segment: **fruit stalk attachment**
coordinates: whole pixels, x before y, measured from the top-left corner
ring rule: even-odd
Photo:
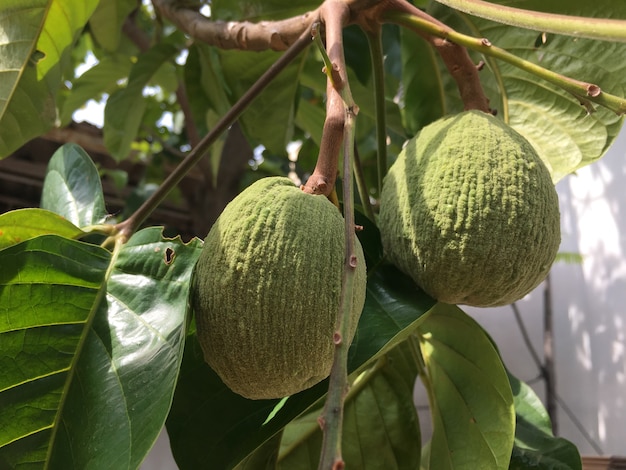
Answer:
[[[319,422],[323,433],[322,449],[318,469],[323,470],[336,470],[345,468],[341,449],[344,400],[348,391],[347,355],[350,344],[349,337],[355,275],[358,261],[355,251],[355,232],[353,196],[354,127],[358,109],[352,97],[348,82],[343,48],[342,29],[349,19],[350,11],[345,2],[326,2],[321,9],[321,16],[325,23],[326,49],[320,47],[325,58],[327,79],[327,116],[323,131],[322,143],[317,165],[312,176],[302,190],[317,193],[322,187],[327,195],[334,186],[334,179],[338,164],[339,151],[343,146],[343,204],[345,224],[345,245],[346,249],[342,282],[340,308],[333,336],[335,350],[327,397]],[[328,173],[329,169],[335,173]]]

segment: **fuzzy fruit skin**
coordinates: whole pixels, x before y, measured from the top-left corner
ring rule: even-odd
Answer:
[[[278,398],[293,394],[312,386],[329,375],[334,353],[333,334],[339,307],[345,252],[344,220],[337,208],[324,197],[304,193],[287,178],[269,177],[255,182],[234,199],[225,209],[208,234],[195,270],[191,298],[196,320],[198,337],[206,361],[230,389],[246,398],[257,399]],[[352,341],[365,300],[366,270],[362,247],[356,238],[357,265],[355,275],[350,341]]]
[[[546,276],[555,257],[560,243],[560,221],[558,197],[549,172],[532,146],[517,132],[491,115],[476,111],[467,111],[457,115],[441,119],[425,127],[407,144],[385,178],[381,195],[379,224],[384,250],[390,261],[410,276],[427,293],[441,302],[485,307],[505,305],[518,300],[535,288]]]

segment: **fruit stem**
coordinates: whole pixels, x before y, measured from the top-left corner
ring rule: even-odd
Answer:
[[[472,60],[463,44],[448,40],[449,35],[456,33],[453,29],[415,6],[403,0],[388,0],[385,4],[385,9],[379,21],[389,21],[414,30],[435,48],[455,81],[466,110],[472,109],[490,112],[489,101],[482,87],[478,74],[479,70]]]
[[[116,225],[118,235],[126,240],[139,228],[144,221],[179,183],[184,177],[203,157],[210,147],[219,137],[225,131],[232,126],[241,114],[256,97],[272,82],[274,78],[302,52],[311,43],[311,31],[307,29],[296,42],[292,44],[286,52],[262,74],[259,78],[224,115],[211,130],[191,151],[163,182],[153,194],[126,220]]]
[[[341,129],[335,127],[329,130],[325,122],[322,140],[330,137],[334,140],[340,139],[343,146],[343,202],[345,225],[345,258],[342,279],[341,298],[333,338],[335,350],[330,376],[328,393],[319,421],[323,434],[322,447],[318,470],[339,470],[345,467],[341,450],[343,422],[344,401],[349,388],[347,366],[348,350],[351,343],[347,341],[351,327],[351,318],[355,273],[358,261],[355,252],[355,234],[353,188],[353,173],[355,130],[355,120],[358,109],[352,97],[348,83],[343,46],[342,30],[349,18],[350,11],[346,3],[339,1],[327,2],[322,6],[321,15],[326,22],[326,42],[334,76],[327,79],[327,91],[340,99],[336,102],[341,106],[341,116],[336,115],[332,118],[338,118],[337,123],[341,122]],[[320,152],[320,158],[333,158],[337,163],[339,147],[335,155],[324,155]],[[329,131],[334,133],[333,137],[326,135]]]
[[[595,111],[591,103],[595,103],[605,107],[619,115],[626,113],[626,99],[603,92],[598,85],[573,79],[547,69],[510,53],[505,50],[495,46],[486,38],[477,38],[460,33],[448,27],[444,27],[411,13],[387,10],[385,14],[385,19],[416,31],[439,37],[452,44],[457,44],[464,47],[501,60],[543,79],[557,86],[574,96],[586,109],[590,113]]]

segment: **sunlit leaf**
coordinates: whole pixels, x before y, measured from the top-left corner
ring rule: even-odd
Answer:
[[[79,2],[70,2],[55,0],[4,0],[0,6],[0,129],[0,158],[8,155],[30,139],[52,127],[57,117],[56,94],[62,84],[62,74],[71,62],[71,48],[99,2],[95,0],[87,0]]]
[[[79,354],[98,304],[104,295],[104,280],[111,254],[99,247],[52,235],[46,235],[23,242],[0,251],[0,377],[0,468],[44,468],[55,434],[58,430],[69,383],[76,378],[75,354]],[[103,390],[92,390],[98,395]]]
[[[42,209],[30,208],[11,211],[6,213],[0,214],[0,249],[2,249],[15,244],[41,235],[52,234],[67,238],[76,238],[84,233],[78,228],[66,219],[55,213]]]
[[[67,391],[67,398],[59,420],[51,462],[52,468],[87,468],[92,461],[105,462],[109,468],[124,469],[136,469],[152,446],[164,424],[170,405],[182,356],[186,321],[187,301],[192,268],[199,253],[199,240],[187,245],[176,239],[163,239],[160,228],[154,227],[137,232],[123,248],[116,259],[107,284],[106,298],[99,307],[77,363],[73,379]]]
[[[95,224],[102,221],[106,214],[102,186],[98,172],[93,162],[84,150],[76,144],[68,143],[60,147],[53,155],[48,165],[42,193],[41,207],[61,215],[78,227],[83,227]]]
[[[445,470],[473,470],[478,468],[507,469],[513,445],[515,429],[515,416],[512,394],[507,375],[498,353],[488,337],[477,323],[455,306],[438,303],[419,327],[420,343],[428,375],[427,380],[432,390],[430,403],[433,423],[433,434],[430,446],[430,469]]]

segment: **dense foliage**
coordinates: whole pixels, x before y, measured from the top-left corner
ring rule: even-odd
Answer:
[[[250,401],[230,391],[203,360],[188,299],[193,269],[208,230],[229,200],[254,181],[269,175],[287,175],[297,182],[318,184],[316,163],[330,155],[336,165],[342,141],[344,159],[353,158],[358,190],[355,215],[368,269],[365,307],[346,361],[352,385],[344,401],[343,455],[349,468],[430,469],[582,468],[574,445],[552,435],[547,414],[529,387],[508,374],[495,345],[481,327],[458,307],[433,301],[384,258],[375,219],[382,178],[406,141],[432,120],[469,108],[489,108],[531,142],[549,169],[554,182],[602,157],[618,133],[625,110],[625,25],[597,18],[626,18],[626,5],[608,0],[523,0],[514,4],[527,10],[585,16],[578,23],[543,15],[540,30],[521,12],[512,15],[495,0],[487,12],[464,13],[458,0],[405,2],[278,0],[192,2],[180,0],[4,0],[0,6],[0,157],[6,157],[31,139],[71,122],[74,112],[90,100],[106,102],[102,134],[108,152],[118,161],[141,160],[152,168],[143,184],[159,184],[138,210],[108,215],[99,171],[85,151],[75,144],[62,145],[49,162],[39,207],[0,213],[0,468],[138,468],[165,424],[179,468],[305,469],[317,467],[323,435],[317,422],[330,381],[283,399]],[[144,225],[147,215],[168,197],[183,197],[195,219],[196,239],[166,238],[160,227]],[[412,395],[418,377],[429,393],[433,430],[432,439],[423,443]],[[345,85],[338,103],[355,114],[356,127],[337,130],[329,117],[339,85]],[[189,171],[202,180],[202,191],[174,185]],[[320,19],[328,52],[310,40],[314,19]],[[345,199],[346,179],[335,186],[344,207],[351,207],[352,197]],[[336,75],[319,71],[328,57],[337,67]],[[282,20],[263,30],[254,29],[260,20]],[[166,180],[172,164],[188,156]],[[352,12],[339,19],[333,11]]]

